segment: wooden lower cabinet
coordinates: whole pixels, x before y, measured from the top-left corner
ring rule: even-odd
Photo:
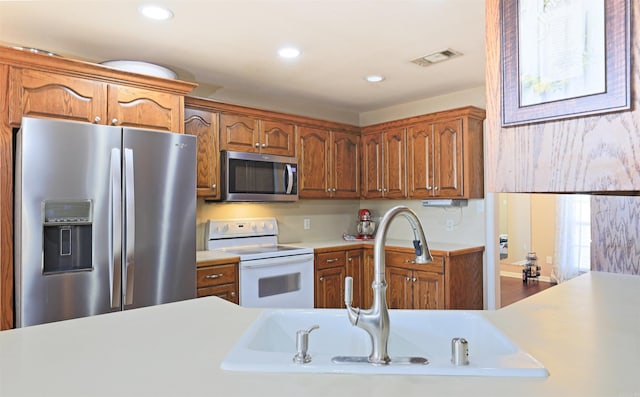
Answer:
[[[329,250],[323,249],[315,254],[315,308],[344,308],[344,285],[346,276],[351,276],[353,279],[353,306],[360,306],[362,299],[362,290],[363,258],[362,249],[333,249]]]
[[[431,250],[433,261],[425,264],[414,264],[415,255],[411,248],[387,247],[385,251],[385,275],[387,283],[387,303],[390,309],[459,309],[472,310],[483,309],[483,246],[454,251]],[[319,308],[344,308],[344,276],[353,276],[353,306],[367,309],[371,307],[373,299],[372,285],[374,277],[374,263],[373,248],[367,244],[360,246],[333,247],[316,250],[316,261],[315,306]]]
[[[197,284],[196,297],[212,296],[217,296],[237,304],[239,303],[238,282],[238,262],[226,262],[214,261],[212,262],[198,263],[196,272]]]

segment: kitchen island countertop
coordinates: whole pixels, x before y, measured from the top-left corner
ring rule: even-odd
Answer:
[[[409,396],[611,396],[630,397],[640,395],[640,311],[640,277],[605,273],[589,273],[496,311],[483,313],[519,346],[539,360],[550,372],[549,378],[520,378],[409,376],[379,376],[312,374],[307,375],[228,372],[220,369],[220,361],[262,310],[239,307],[215,297],[211,297],[0,332],[0,396],[199,396],[212,395],[278,397],[295,395],[318,396],[332,395]]]

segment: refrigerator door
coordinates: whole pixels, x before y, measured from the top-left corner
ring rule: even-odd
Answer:
[[[120,166],[121,128],[45,119],[23,118],[21,129],[17,135],[15,194],[15,249],[16,325],[20,327],[120,310],[119,297],[120,250],[118,224],[111,221],[113,212],[118,212],[117,199],[120,195]]]
[[[123,134],[123,156],[125,227],[124,225],[125,261],[123,269],[123,288],[125,309],[135,308],[193,298],[196,290],[195,264],[196,242],[196,142],[195,136],[125,128]]]

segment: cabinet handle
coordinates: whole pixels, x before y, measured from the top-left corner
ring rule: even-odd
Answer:
[[[96,116],[94,119],[95,124],[96,123],[99,123],[101,121],[101,117],[100,116]]]
[[[334,258],[332,259],[328,259],[327,258],[326,263],[333,263],[338,261],[338,258]]]
[[[112,126],[113,125],[117,125],[119,121],[117,118],[113,118],[111,121]]]
[[[351,262],[352,262],[353,258],[348,258],[348,261]]]
[[[380,188],[376,190],[379,192],[382,192],[382,189]]]
[[[412,279],[412,282],[416,282],[417,280],[416,276],[415,278],[414,276]]]
[[[431,186],[427,186],[426,188],[427,190],[431,190],[434,188]]]
[[[261,145],[257,142],[255,144],[256,149],[257,148]]]
[[[211,188],[214,189],[218,188],[217,187],[217,185],[216,184],[212,184]]]
[[[436,185],[436,187],[434,187],[434,190],[438,190],[439,189]]]
[[[264,142],[261,146],[262,148],[266,148],[267,146]]]
[[[235,297],[236,296],[236,292],[234,291],[233,290],[230,294],[230,296]]]
[[[326,192],[327,190],[327,192],[331,192],[331,188],[327,188]]]
[[[334,188],[333,187],[332,192],[336,192],[336,190],[338,189]]]
[[[220,274],[215,274],[207,275],[206,274],[205,279],[216,279],[221,277],[225,274],[221,273],[218,273]]]
[[[415,260],[407,259],[406,258],[405,263],[414,264],[417,262]]]
[[[324,281],[324,277],[320,277],[319,280],[319,281],[323,282]]]
[[[412,279],[410,277],[405,277],[405,282],[408,282]]]

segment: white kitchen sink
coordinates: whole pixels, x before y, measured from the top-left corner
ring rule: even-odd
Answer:
[[[374,365],[367,363],[333,363],[332,358],[338,356],[368,357],[371,347],[368,334],[360,328],[352,326],[347,317],[346,310],[336,309],[267,309],[258,317],[228,354],[221,364],[222,369],[236,371],[274,372],[384,374],[499,376],[545,377],[549,375],[544,366],[531,356],[520,349],[478,311],[440,311],[390,310],[391,332],[389,339],[389,354],[392,360],[391,365]],[[296,331],[310,328],[315,323],[321,327],[309,333],[308,352],[313,359],[305,365],[294,363],[293,358],[296,352]],[[454,365],[451,361],[451,340],[458,337],[468,340],[469,365]],[[422,357],[428,359],[429,364],[401,364],[403,357]]]

